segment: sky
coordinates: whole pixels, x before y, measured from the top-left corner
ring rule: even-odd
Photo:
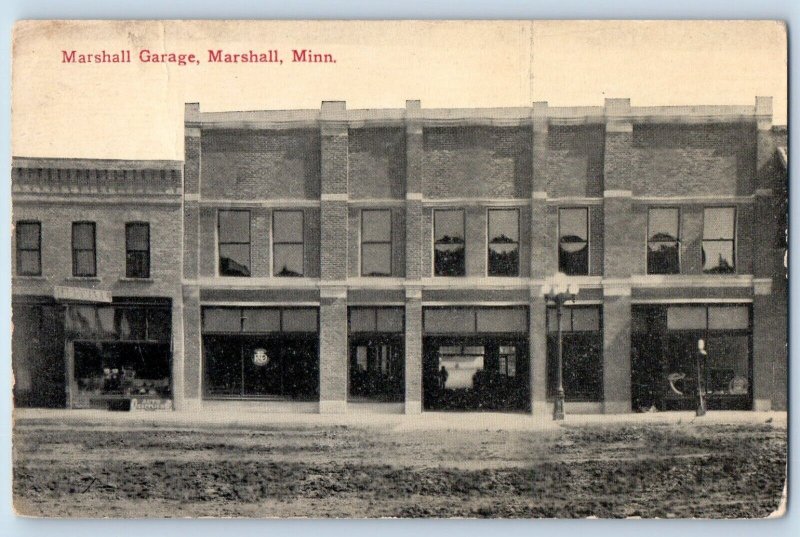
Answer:
[[[530,106],[533,101],[548,101],[551,106],[601,106],[607,97],[630,97],[632,105],[753,104],[756,95],[773,96],[774,124],[787,123],[787,45],[784,25],[768,21],[676,21],[662,22],[614,21],[481,21],[265,22],[261,21],[147,22],[93,21],[69,22],[27,21],[15,26],[12,72],[12,153],[16,156],[182,160],[184,102],[200,102],[201,111],[297,109],[318,109],[322,100],[345,100],[348,108],[404,108],[406,100],[421,100],[423,108]],[[220,64],[207,62],[209,49],[236,52],[279,50],[285,64]],[[90,53],[132,50],[132,64],[64,64],[63,50]],[[138,52],[145,49],[155,52],[195,53],[201,64],[184,66],[137,61]],[[305,49],[333,54],[336,64],[290,63],[291,49]]]

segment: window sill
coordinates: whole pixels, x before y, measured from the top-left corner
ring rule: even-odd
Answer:
[[[40,275],[16,275],[12,277],[14,280],[35,281],[46,281],[48,278],[44,276]]]
[[[99,277],[93,276],[71,276],[65,278],[65,281],[70,282],[100,282],[103,280]]]
[[[119,281],[121,282],[130,283],[138,283],[136,282],[145,283],[153,283],[154,281],[152,277],[144,278],[119,277]]]

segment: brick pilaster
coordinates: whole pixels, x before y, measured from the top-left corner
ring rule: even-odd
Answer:
[[[419,414],[422,409],[422,315],[421,290],[408,288],[406,292],[405,319],[405,343],[406,347],[405,354],[405,414]]]

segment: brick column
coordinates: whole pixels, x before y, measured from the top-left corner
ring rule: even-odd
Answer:
[[[631,292],[630,281],[631,271],[630,256],[643,248],[640,236],[630,232],[634,228],[630,167],[632,148],[633,129],[629,99],[606,99],[605,107],[606,123],[606,140],[604,162],[604,200],[603,211],[604,245],[603,354],[603,373],[604,413],[627,412],[631,411]]]
[[[420,280],[422,276],[423,222],[422,189],[423,130],[421,120],[421,101],[413,100],[406,102],[406,236],[406,282],[410,285],[406,288],[405,343],[405,413],[410,414],[419,414],[422,409],[422,313]]]
[[[530,231],[531,249],[530,267],[532,281],[543,281],[554,273],[553,264],[555,243],[553,238],[556,232],[548,226],[547,190],[548,177],[547,166],[548,106],[547,102],[534,102],[532,109],[532,183]],[[531,409],[534,414],[545,414],[547,410],[546,394],[547,390],[547,355],[546,304],[541,294],[541,285],[532,285],[530,290],[529,335],[530,381]]]
[[[347,333],[347,294],[344,282],[347,276],[348,176],[348,132],[345,102],[327,101],[322,103],[321,116],[321,207],[320,212],[321,228],[320,253],[321,297],[320,320],[320,413],[340,413],[346,411],[348,362]]]
[[[173,330],[176,336],[182,332],[183,341],[182,350],[182,360],[173,360],[173,382],[176,390],[183,389],[180,396],[176,393],[175,400],[177,409],[195,409],[201,406],[201,376],[202,366],[201,318],[198,281],[199,267],[200,210],[199,205],[201,178],[201,136],[199,103],[186,103],[185,108],[185,148],[183,183],[184,194],[183,205],[183,275],[184,282],[180,298],[181,302],[174,305],[173,318]],[[178,331],[178,314],[182,330]],[[183,370],[178,374],[177,367]]]

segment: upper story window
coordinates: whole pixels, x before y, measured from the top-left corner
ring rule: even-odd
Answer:
[[[126,278],[150,278],[150,228],[149,223],[126,223]]]
[[[17,274],[25,276],[41,276],[42,272],[41,263],[41,224],[37,221],[18,221],[16,226]]]
[[[559,234],[558,250],[559,254],[559,271],[569,275],[588,275],[589,269],[588,212],[588,208],[563,208],[559,210],[559,220],[558,224]]]
[[[680,274],[679,237],[679,208],[650,208],[648,214],[647,272],[647,274]]]
[[[362,210],[361,215],[361,276],[390,276],[392,272],[392,235],[391,210]]]
[[[515,209],[489,209],[488,214],[488,276],[519,276],[519,211]]]
[[[73,263],[72,272],[73,276],[78,277],[92,277],[96,276],[96,226],[94,222],[74,222],[72,225],[72,259]]]
[[[304,275],[304,211],[281,211],[273,211],[273,275],[281,277],[300,277]]]
[[[464,210],[434,210],[434,276],[465,276],[465,269]]]
[[[230,276],[247,277],[251,275],[250,228],[250,210],[219,210],[218,215],[218,229],[219,275],[224,276]]]
[[[702,252],[703,268],[704,273],[735,273],[735,207],[714,207],[704,209]]]

